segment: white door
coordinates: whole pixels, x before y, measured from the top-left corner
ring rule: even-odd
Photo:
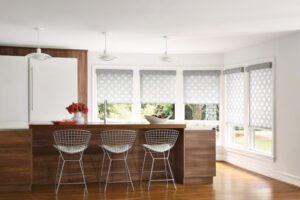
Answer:
[[[28,61],[25,57],[13,56],[0,56],[0,129],[21,129],[28,128]]]
[[[41,61],[30,59],[30,122],[49,122],[52,120],[57,120],[70,119],[72,116],[67,112],[66,107],[73,102],[77,102],[78,97],[77,92],[78,85],[77,70],[77,59],[73,58],[52,58],[44,61]]]

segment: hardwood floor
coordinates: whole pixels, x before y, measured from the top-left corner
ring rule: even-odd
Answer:
[[[217,162],[217,175],[214,179],[214,183],[206,185],[185,185],[177,184],[177,191],[174,190],[172,184],[169,184],[169,188],[167,190],[165,183],[152,183],[151,190],[149,193],[147,190],[147,185],[146,181],[141,188],[137,182],[135,182],[135,192],[131,192],[130,187],[127,188],[125,184],[109,184],[106,196],[98,190],[98,184],[88,184],[89,194],[85,196],[83,194],[83,186],[79,185],[71,186],[62,186],[59,195],[54,195],[54,188],[52,185],[34,186],[32,192],[6,193],[0,193],[0,200],[53,200],[75,200],[79,199],[86,200],[107,199],[111,200],[116,199],[132,199],[130,200],[145,199],[149,200],[152,199],[158,200],[165,199],[188,200],[209,200],[213,199],[220,200],[300,200],[300,188],[243,170],[223,162]]]

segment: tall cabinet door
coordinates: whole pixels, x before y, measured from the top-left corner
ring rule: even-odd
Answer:
[[[30,122],[48,122],[52,120],[57,120],[70,119],[71,115],[67,112],[66,107],[73,102],[77,102],[78,97],[77,86],[78,81],[77,76],[77,59],[73,58],[53,58],[43,61],[41,61],[30,59],[29,63],[30,69]]]
[[[25,57],[15,56],[0,56],[0,129],[24,129],[28,128],[28,61]]]

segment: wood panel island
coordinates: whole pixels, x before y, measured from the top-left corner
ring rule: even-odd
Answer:
[[[101,143],[100,134],[101,130],[118,129],[137,130],[137,136],[134,146],[129,152],[128,159],[128,163],[131,174],[134,181],[139,181],[144,153],[144,149],[139,145],[145,143],[144,134],[145,130],[158,129],[174,129],[180,132],[178,139],[174,147],[171,151],[170,160],[172,169],[177,183],[182,184],[200,183],[205,184],[213,182],[213,177],[216,171],[215,162],[215,130],[187,130],[185,124],[120,124],[86,123],[87,124],[65,125],[39,124],[31,124],[26,137],[31,134],[31,146],[29,146],[32,157],[28,156],[28,160],[27,165],[32,168],[29,173],[31,181],[29,189],[31,185],[50,184],[54,184],[58,158],[58,153],[52,146],[54,142],[52,134],[54,130],[71,129],[80,129],[92,131],[92,135],[88,149],[85,151],[83,161],[86,178],[87,183],[99,182],[100,169],[101,161],[103,154],[101,150],[97,145]],[[65,173],[75,172],[79,172],[79,167],[76,162],[65,166]],[[124,163],[113,163],[112,168],[113,171],[122,171]],[[64,181],[77,181],[81,180],[81,175],[75,176],[65,176]],[[157,170],[163,169],[163,163],[156,163]],[[121,174],[113,174],[112,179],[118,179]],[[150,158],[146,164],[146,170],[150,168]],[[4,173],[0,167],[0,175]],[[13,165],[13,163],[6,163],[6,165]],[[17,176],[15,173],[10,176]],[[13,166],[22,168],[23,166]],[[152,175],[155,179],[155,174]],[[0,160],[2,155],[0,153]]]

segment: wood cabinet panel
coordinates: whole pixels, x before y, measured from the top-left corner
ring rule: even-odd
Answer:
[[[215,134],[215,130],[186,130],[184,138],[185,140],[185,170],[184,179],[185,183],[200,183],[204,182],[208,180],[212,181],[212,179],[207,179],[207,177],[211,177],[216,175],[216,155]],[[199,178],[204,178],[202,179]]]
[[[0,161],[1,159],[0,166],[0,191],[18,191],[20,190],[27,191],[31,190],[31,166],[32,158],[31,135],[31,130],[16,130],[14,131],[0,131]]]

